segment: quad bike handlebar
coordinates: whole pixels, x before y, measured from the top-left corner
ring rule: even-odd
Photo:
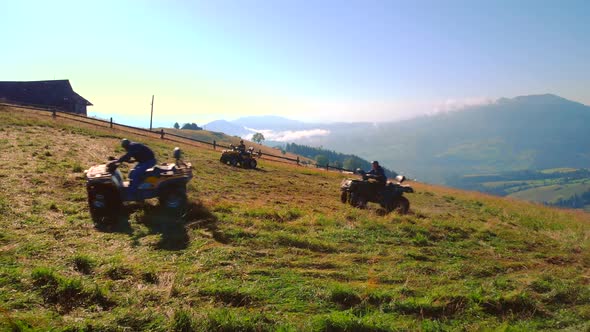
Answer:
[[[115,171],[123,162],[119,162],[119,161],[113,158],[109,157],[109,161],[107,161],[106,166],[107,164],[107,168],[111,173]],[[132,158],[126,162],[130,163],[134,163],[138,161],[133,158]]]
[[[368,173],[363,173],[361,174],[360,174],[362,178],[362,180],[364,180],[377,179],[378,177],[377,175]]]
[[[120,165],[121,163],[116,160],[111,160],[106,163],[107,169],[110,172],[108,173],[113,173]]]

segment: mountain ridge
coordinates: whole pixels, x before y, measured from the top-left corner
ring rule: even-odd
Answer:
[[[321,128],[328,132],[322,136],[305,135],[289,142],[323,148],[347,154],[353,154],[368,160],[379,160],[384,166],[414,178],[433,183],[448,184],[450,180],[462,175],[527,170],[539,170],[563,167],[584,168],[590,167],[590,134],[586,124],[590,123],[590,106],[547,93],[499,99],[492,103],[481,105],[472,105],[461,110],[436,113],[398,122],[307,124],[307,128]],[[294,121],[286,119],[279,129],[295,129],[284,125]],[[248,117],[250,123],[264,117]],[[275,130],[261,126],[257,129]]]
[[[287,126],[290,124],[308,128],[320,126],[364,125],[378,126],[384,124],[388,124],[403,123],[420,119],[435,117],[444,114],[449,114],[467,112],[473,109],[477,109],[483,106],[490,106],[496,104],[528,105],[543,104],[553,104],[566,103],[579,106],[590,107],[582,103],[568,99],[552,93],[544,93],[542,94],[536,94],[516,96],[511,98],[503,97],[499,98],[488,104],[467,106],[453,111],[442,111],[429,114],[419,115],[413,118],[395,121],[384,121],[380,122],[368,121],[342,122],[309,122],[290,119],[286,117],[273,115],[258,115],[246,116],[233,120],[225,120],[221,119],[208,122],[205,126],[211,125],[219,121],[240,125],[258,126],[276,122],[283,127]]]

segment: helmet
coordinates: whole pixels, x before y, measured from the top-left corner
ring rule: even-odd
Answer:
[[[378,165],[379,165],[379,162],[375,160],[371,162],[371,164]]]
[[[130,141],[127,139],[125,138],[121,140],[121,145],[123,148],[127,148],[130,144]]]
[[[240,140],[240,143],[244,143],[244,141],[242,140]]]

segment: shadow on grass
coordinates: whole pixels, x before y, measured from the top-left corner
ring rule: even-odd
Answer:
[[[144,205],[139,207],[143,209],[143,213],[137,221],[149,228],[151,234],[161,234],[161,239],[156,245],[156,249],[169,250],[182,250],[187,248],[190,242],[190,238],[188,233],[187,228],[204,228],[211,232],[217,240],[221,242],[215,235],[218,234],[216,226],[217,220],[213,214],[199,202],[189,202],[184,210],[169,210],[158,205]]]
[[[226,244],[230,242],[230,238],[228,236],[218,229],[217,224],[218,220],[216,216],[203,206],[201,202],[191,202],[188,207],[185,217],[186,221],[187,221],[186,226],[193,229],[204,229],[209,232],[216,241],[221,243]]]
[[[246,168],[239,166],[233,166],[229,165],[230,169],[237,170],[252,171],[260,172],[263,173],[267,173],[268,171],[259,167],[253,168]]]
[[[134,203],[124,206],[121,212],[107,218],[94,219],[96,229],[103,232],[112,233],[122,233],[130,236],[134,236],[134,230],[131,226],[130,220],[132,215],[137,212],[141,212],[137,222],[144,225],[149,229],[149,233],[144,235],[157,234],[161,234],[161,239],[156,245],[156,249],[171,250],[182,250],[188,247],[190,240],[188,233],[187,228],[202,228],[211,233],[216,241],[223,243],[229,243],[228,237],[217,229],[217,219],[208,209],[203,206],[201,202],[189,202],[184,210],[170,210],[158,205],[152,205],[144,203]]]
[[[129,235],[133,235],[133,230],[129,222],[129,213],[125,210],[120,213],[110,216],[98,218],[92,218],[96,229],[102,232],[111,233],[121,233]]]

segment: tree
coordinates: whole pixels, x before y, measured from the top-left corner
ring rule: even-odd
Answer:
[[[263,141],[265,140],[265,139],[262,133],[255,133],[252,137],[252,141],[253,141],[259,144]]]
[[[202,128],[198,127],[196,123],[185,123],[182,127],[181,129],[196,130],[202,130]]]
[[[350,170],[354,170],[358,168],[362,168],[363,166],[363,164],[361,160],[356,158],[352,158],[352,157],[346,159],[343,164],[343,168]]]
[[[179,123],[177,122],[174,123],[174,128],[177,129],[181,128],[180,127]]]
[[[328,162],[329,161],[327,157],[324,155],[323,155],[319,154],[321,155],[316,155],[314,159],[316,160],[317,165],[321,166],[325,166]]]

